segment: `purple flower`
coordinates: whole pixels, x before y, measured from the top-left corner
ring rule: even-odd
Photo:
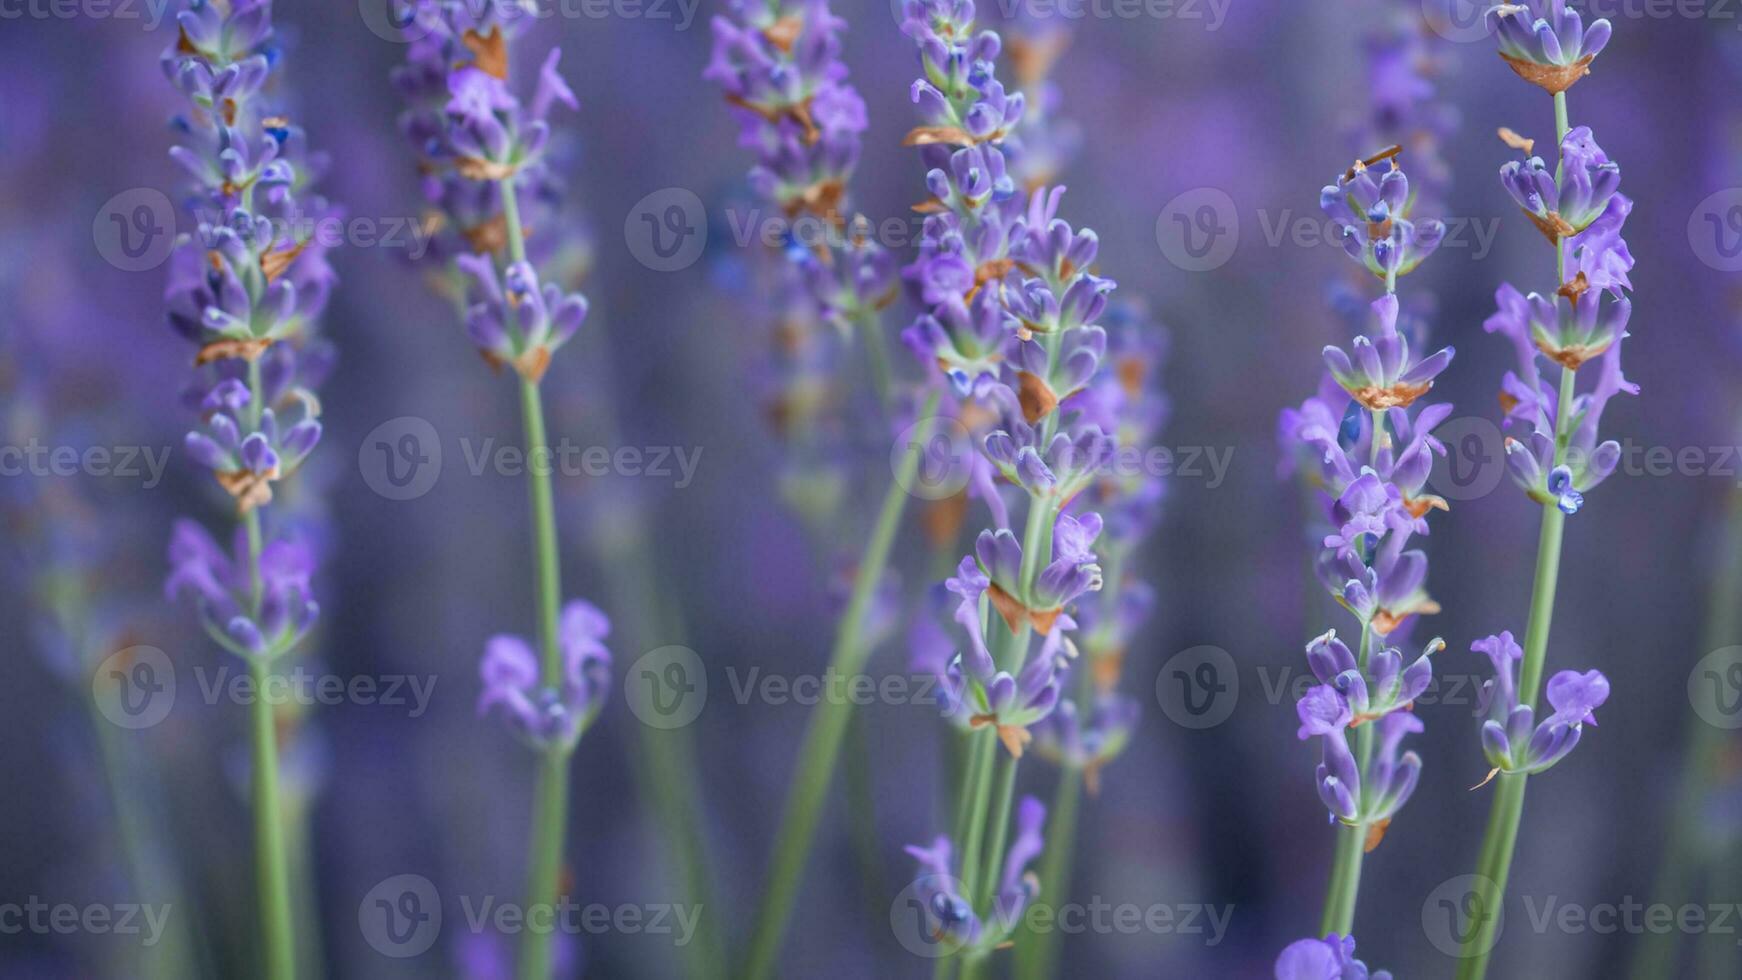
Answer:
[[[588,303],[581,293],[564,294],[553,282],[541,285],[531,262],[514,262],[499,279],[490,257],[467,255],[456,258],[454,263],[471,278],[470,305],[466,318],[467,332],[485,360],[495,368],[508,363],[525,379],[537,382],[542,378],[554,353],[576,333],[588,314]]]
[[[1138,701],[1125,695],[1111,692],[1097,695],[1086,709],[1080,709],[1075,701],[1063,700],[1053,713],[1034,727],[1036,751],[1044,758],[1061,766],[1081,772],[1091,795],[1099,791],[1101,770],[1125,749],[1140,715]]]
[[[1494,677],[1484,684],[1482,706],[1489,716],[1480,733],[1485,756],[1497,772],[1531,774],[1543,772],[1567,756],[1579,742],[1584,724],[1596,725],[1594,710],[1608,699],[1611,685],[1599,670],[1558,672],[1547,683],[1547,698],[1554,711],[1538,725],[1533,707],[1519,703],[1515,670],[1523,655],[1509,631],[1474,642],[1471,650],[1487,655],[1495,669]]]
[[[563,607],[557,638],[561,669],[560,682],[554,686],[542,683],[539,657],[523,638],[507,634],[490,637],[479,669],[483,687],[477,707],[481,715],[496,709],[516,735],[537,748],[573,746],[596,718],[610,689],[610,654],[602,642],[611,629],[607,616],[587,601],[573,600]]]
[[[1276,980],[1390,980],[1391,974],[1385,970],[1370,974],[1365,964],[1354,958],[1355,941],[1352,936],[1344,937],[1333,934],[1321,939],[1300,939],[1285,948],[1276,961],[1274,973]]]
[[[1408,179],[1393,157],[1385,157],[1383,170],[1376,165],[1381,160],[1359,161],[1333,184],[1320,189],[1320,207],[1338,226],[1340,239],[1347,254],[1382,279],[1400,277],[1411,272],[1437,248],[1445,236],[1445,225],[1438,220],[1412,221],[1409,217],[1412,202]]]
[[[1585,230],[1605,213],[1618,192],[1621,178],[1619,165],[1611,162],[1595,141],[1589,127],[1581,126],[1570,130],[1560,143],[1560,166],[1562,177],[1558,185],[1553,171],[1540,157],[1508,162],[1500,171],[1502,183],[1514,199],[1551,241],[1575,235]]]
[[[949,952],[973,956],[982,955],[1006,943],[1039,890],[1038,878],[1026,869],[1044,849],[1045,806],[1032,797],[1023,797],[1017,805],[1015,835],[1007,850],[998,886],[989,909],[977,910],[961,892],[961,883],[954,865],[954,849],[950,837],[938,836],[930,847],[908,846],[904,850],[918,862],[919,873],[913,884],[928,915],[925,925],[932,937],[949,941]]]
[[[1374,336],[1358,336],[1353,343],[1353,356],[1334,346],[1328,346],[1322,351],[1326,365],[1337,382],[1353,397],[1371,411],[1410,406],[1432,387],[1434,378],[1448,366],[1454,354],[1453,348],[1447,347],[1419,361],[1412,356],[1408,340],[1396,329],[1398,306],[1395,295],[1387,295],[1372,303]]]
[[[1347,701],[1353,725],[1378,719],[1397,711],[1410,709],[1412,703],[1426,691],[1432,681],[1431,656],[1445,648],[1444,640],[1436,638],[1428,643],[1421,654],[1405,667],[1402,652],[1393,647],[1379,648],[1370,654],[1365,670],[1359,667],[1355,656],[1332,630],[1312,641],[1306,652],[1309,666],[1320,683],[1334,688]]]
[[[310,630],[318,616],[319,607],[312,597],[310,582],[314,564],[313,550],[301,540],[279,539],[267,543],[256,558],[251,554],[245,530],[237,528],[228,554],[198,523],[184,519],[176,522],[168,553],[171,572],[165,583],[165,594],[171,601],[185,594],[194,595],[205,631],[220,645],[237,654],[270,660],[290,650]],[[259,590],[256,598],[254,575],[258,568]]]
[[[1495,31],[1501,55],[1520,77],[1553,93],[1563,92],[1589,72],[1589,65],[1607,44],[1612,33],[1608,19],[1598,19],[1586,28],[1579,13],[1561,0],[1526,0],[1522,3],[1504,3],[1490,9],[1487,15]]]

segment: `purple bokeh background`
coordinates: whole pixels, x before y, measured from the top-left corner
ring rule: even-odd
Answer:
[[[1168,446],[1232,449],[1226,481],[1172,477],[1165,523],[1141,562],[1161,598],[1159,614],[1127,660],[1127,687],[1145,699],[1142,725],[1083,814],[1073,896],[1117,903],[1233,905],[1226,937],[1139,933],[1066,938],[1066,964],[1084,976],[1266,976],[1277,949],[1314,928],[1332,847],[1290,701],[1264,695],[1302,675],[1304,642],[1333,622],[1313,617],[1299,492],[1275,477],[1274,416],[1312,391],[1323,344],[1343,339],[1324,292],[1350,265],[1335,246],[1267,242],[1277,220],[1319,219],[1317,189],[1352,158],[1341,133],[1366,104],[1362,18],[1420,13],[1415,3],[1310,4],[1232,0],[1219,26],[1189,16],[1083,17],[1055,76],[1086,146],[1064,175],[1073,219],[1100,232],[1102,265],[1170,328]],[[728,209],[753,207],[733,127],[701,72],[709,50],[705,5],[687,27],[649,17],[556,18],[538,29],[560,42],[581,109],[556,121],[581,149],[562,176],[594,227],[593,317],[547,381],[554,433],[583,445],[700,447],[695,480],[563,479],[558,487],[567,592],[606,602],[623,567],[608,539],[649,557],[668,616],[613,637],[619,674],[645,650],[684,641],[710,664],[711,699],[695,726],[720,927],[742,944],[806,707],[736,702],[727,671],[821,672],[831,638],[833,555],[863,535],[816,543],[778,497],[776,447],[749,383],[764,333],[752,325],[760,250],[734,243]],[[495,726],[475,719],[476,663],[486,635],[531,623],[523,482],[467,472],[463,447],[518,431],[512,387],[483,368],[449,310],[396,249],[349,244],[331,257],[341,279],[324,322],[341,360],[323,395],[327,436],[317,454],[333,535],[319,591],[327,615],[311,660],[342,676],[416,673],[437,679],[428,712],[354,703],[313,710],[292,761],[306,768],[324,974],[363,977],[465,975],[469,946],[457,900],[438,948],[413,961],[381,958],[358,930],[357,904],[375,883],[402,872],[426,875],[447,895],[518,897],[533,758]],[[44,406],[25,431],[51,444],[180,447],[185,355],[160,312],[164,269],[127,272],[105,260],[92,229],[117,193],[174,185],[166,120],[178,102],[156,65],[170,34],[136,19],[85,15],[0,21],[0,315],[6,319],[3,375],[24,381]],[[1533,930],[1518,897],[1585,905],[1701,898],[1650,894],[1689,723],[1688,679],[1701,647],[1723,511],[1742,461],[1726,475],[1618,473],[1569,524],[1550,665],[1601,667],[1617,692],[1575,756],[1532,784],[1496,976],[1612,976],[1637,936]],[[1636,287],[1627,373],[1643,390],[1607,415],[1607,432],[1641,447],[1723,447],[1737,444],[1739,278],[1702,262],[1688,231],[1708,194],[1742,184],[1742,36],[1734,19],[1612,16],[1616,38],[1569,102],[1627,174]],[[222,520],[221,506],[176,449],[159,486],[116,477],[0,478],[69,483],[102,541],[101,582],[112,606],[94,643],[140,642],[166,650],[182,676],[184,706],[130,742],[153,760],[147,786],[192,901],[209,971],[232,974],[250,957],[249,817],[236,785],[243,713],[199,699],[192,673],[225,657],[157,599],[170,518],[181,512]],[[80,677],[57,669],[10,580],[0,605],[10,642],[0,701],[9,736],[0,757],[0,901],[120,901],[125,895]],[[1492,135],[1502,124],[1541,137],[1553,130],[1549,99],[1519,82],[1480,41],[1439,44],[1441,97],[1461,112],[1448,216],[1500,227],[1491,251],[1446,246],[1401,288],[1438,294],[1435,338],[1459,351],[1439,390],[1464,415],[1491,419],[1510,348],[1479,329],[1502,279],[1540,289],[1550,254],[1493,178],[1508,153]],[[876,977],[926,972],[891,937],[886,908],[911,865],[900,847],[935,833],[938,727],[922,706],[863,708],[882,882],[864,879],[838,789],[807,874],[783,966],[785,976]],[[1423,705],[1422,786],[1366,865],[1358,930],[1363,960],[1410,978],[1451,972],[1422,928],[1422,904],[1439,883],[1472,869],[1488,805],[1470,689],[1464,703]],[[323,188],[354,217],[407,219],[421,206],[386,75],[403,53],[342,2],[278,7],[298,121],[334,161]],[[1431,587],[1445,611],[1415,631],[1448,639],[1438,674],[1473,679],[1486,671],[1469,640],[1525,624],[1537,511],[1505,482],[1435,523]],[[611,904],[676,900],[637,776],[637,718],[617,694],[575,758],[570,844],[578,900]],[[843,0],[845,55],[872,117],[853,197],[870,216],[901,215],[924,192],[916,154],[900,147],[915,59],[886,3]],[[1153,683],[1170,656],[1203,643],[1225,649],[1239,666],[1240,698],[1229,720],[1204,731],[1178,726],[1158,706]],[[446,470],[432,491],[410,502],[377,495],[358,462],[369,432],[400,415],[426,419],[442,437]],[[702,261],[674,273],[648,269],[630,249],[634,201],[675,186],[705,201],[712,232]],[[1241,238],[1230,262],[1202,273],[1170,264],[1156,237],[1167,202],[1196,187],[1232,198]],[[109,970],[119,938],[8,935],[0,974],[71,977]],[[611,934],[582,940],[587,976],[670,976],[679,963],[668,936]],[[900,567],[910,586],[925,580],[924,551],[911,528]],[[868,500],[888,481],[885,447],[861,465]],[[873,653],[872,672],[903,672],[906,652],[892,641]],[[1024,789],[1049,795],[1054,773],[1024,765]]]

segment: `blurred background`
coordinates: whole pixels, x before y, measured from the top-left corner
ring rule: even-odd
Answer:
[[[1229,466],[1167,476],[1166,518],[1134,570],[1157,587],[1160,610],[1126,656],[1126,688],[1144,702],[1142,723],[1082,814],[1072,897],[1117,905],[1228,910],[1225,930],[1143,929],[1064,937],[1072,975],[1266,977],[1279,948],[1315,929],[1333,844],[1292,707],[1306,640],[1341,621],[1316,594],[1300,489],[1277,473],[1276,414],[1314,391],[1323,346],[1349,336],[1332,298],[1356,279],[1317,211],[1317,190],[1350,164],[1375,103],[1369,36],[1404,31],[1448,114],[1446,217],[1466,231],[1400,285],[1405,297],[1434,297],[1433,341],[1459,350],[1436,392],[1459,407],[1455,460],[1499,481],[1459,478],[1428,543],[1439,613],[1414,631],[1446,638],[1438,696],[1421,704],[1423,784],[1366,863],[1357,932],[1362,960],[1406,978],[1452,973],[1428,915],[1442,884],[1472,870],[1488,806],[1473,697],[1488,668],[1469,641],[1525,622],[1539,511],[1499,475],[1496,392],[1512,350],[1480,329],[1500,282],[1544,289],[1551,255],[1499,186],[1500,125],[1552,143],[1551,101],[1504,68],[1470,9],[1400,0],[1315,4],[1246,0],[1028,8],[1014,2],[981,11],[989,27],[1019,14],[1070,36],[1052,77],[1082,143],[1061,174],[1069,218],[1100,233],[1102,266],[1169,331],[1167,448],[1225,454]],[[116,260],[111,214],[131,212],[140,190],[176,187],[167,120],[180,106],[157,61],[174,32],[150,6],[40,5],[0,22],[0,383],[6,447],[110,447],[115,466],[13,467],[0,480],[4,548],[0,904],[173,903],[156,951],[102,929],[3,929],[0,974],[24,977],[134,976],[160,956],[192,975],[247,976],[253,956],[245,711],[210,687],[235,668],[162,593],[169,526],[180,515],[225,527],[227,505],[180,451],[189,356],[161,312],[165,269]],[[796,503],[765,395],[771,250],[735,238],[732,219],[756,205],[719,91],[703,80],[712,5],[575,7],[540,24],[582,106],[554,119],[573,207],[589,223],[591,320],[547,380],[553,438],[674,453],[668,471],[559,479],[565,589],[611,611],[618,685],[574,761],[570,891],[580,903],[643,908],[681,897],[625,673],[644,652],[681,643],[705,662],[710,696],[682,734],[694,747],[710,886],[702,915],[733,947],[743,944],[808,706],[737,694],[753,671],[793,678],[823,671],[850,559],[889,476],[889,443],[872,440],[842,470],[843,520],[816,527]],[[1569,97],[1573,123],[1590,126],[1626,175],[1636,287],[1626,370],[1643,392],[1611,409],[1604,428],[1635,454],[1569,524],[1550,665],[1601,667],[1616,692],[1578,753],[1531,785],[1495,976],[1622,977],[1650,930],[1563,926],[1544,909],[1742,903],[1742,796],[1733,686],[1696,712],[1703,676],[1722,686],[1738,597],[1713,586],[1738,546],[1725,529],[1739,492],[1742,287],[1742,22],[1720,5],[1614,5],[1615,40]],[[324,321],[340,360],[323,393],[325,430],[294,511],[321,540],[323,627],[297,663],[381,691],[281,711],[304,959],[311,976],[504,976],[512,943],[466,921],[483,897],[519,898],[534,757],[475,708],[484,639],[532,627],[524,480],[467,464],[486,442],[518,439],[514,387],[484,366],[400,239],[335,249],[339,283]],[[786,977],[919,976],[930,970],[892,935],[889,905],[913,868],[902,848],[939,832],[940,724],[924,705],[871,703],[846,749],[867,761],[856,786],[837,778],[781,964]],[[287,106],[331,162],[322,189],[350,215],[409,226],[423,207],[388,75],[405,50],[371,29],[366,3],[278,6]],[[901,216],[925,193],[917,154],[903,147],[917,57],[884,0],[837,0],[848,64],[871,113],[854,205],[872,217]],[[416,958],[385,957],[358,916],[373,888],[407,873],[434,883],[447,926]],[[162,650],[179,690],[167,715],[136,731],[114,723],[91,693],[114,652]],[[595,977],[675,975],[687,954],[671,933],[613,928],[569,943],[566,971]],[[369,461],[379,428],[410,416],[434,429],[445,464],[426,493],[392,500]],[[645,212],[677,189],[696,195],[708,224],[700,256],[670,272],[646,264]],[[1738,976],[1737,922],[1671,934],[1646,975]],[[1233,665],[1215,725],[1168,708],[1169,664],[1208,645]],[[1209,200],[1236,244],[1217,262],[1182,259],[1179,221]],[[935,572],[916,525],[897,544],[901,617]],[[873,676],[905,674],[904,630],[891,622],[871,657]],[[1057,771],[1025,764],[1021,789],[1048,797]]]

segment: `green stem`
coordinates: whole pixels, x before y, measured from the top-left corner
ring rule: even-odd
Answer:
[[[1457,977],[1461,980],[1482,980],[1486,973],[1499,924],[1502,904],[1519,833],[1528,777],[1521,774],[1503,774],[1498,781],[1480,856],[1473,895],[1475,928],[1463,946]],[[1544,504],[1518,691],[1519,704],[1534,706],[1540,685],[1553,613],[1566,515],[1552,502]],[[1565,460],[1570,437],[1571,405],[1575,391],[1576,370],[1563,367],[1557,398],[1554,463],[1558,468]],[[1558,147],[1570,129],[1565,92],[1553,96]],[[1565,278],[1565,250],[1562,241],[1555,241],[1557,287]],[[1557,180],[1562,171],[1564,160],[1557,163]]]
[[[890,359],[887,340],[884,334],[881,312],[872,310],[855,319],[863,335],[873,388],[880,406],[886,411],[890,410],[893,384]]]
[[[510,260],[517,263],[526,261],[526,249],[524,233],[518,209],[514,178],[508,177],[499,181],[499,186],[506,231]]]
[[[813,713],[801,744],[799,758],[776,837],[765,896],[758,912],[744,974],[750,980],[769,977],[784,935],[849,718],[853,708],[851,699],[823,699]],[[918,472],[919,451],[907,453],[886,494],[834,640],[829,667],[837,675],[851,677],[861,673],[867,653],[863,629],[872,598],[885,569],[909,496],[908,489]],[[921,446],[929,439],[938,397],[934,391],[920,410],[920,426],[913,441]]]
[[[261,914],[265,973],[270,980],[294,980],[295,968],[288,872],[285,856],[285,840],[279,789],[277,742],[273,706],[266,697],[257,697],[251,706],[252,734],[252,804],[255,827],[255,855],[258,900]],[[251,659],[250,666],[256,691],[266,690],[272,668],[262,659]],[[250,510],[252,525],[259,523]]]
[[[278,750],[274,708],[265,697],[257,697],[251,707],[251,755],[252,807],[255,826],[255,867],[265,973],[272,980],[291,980],[296,975],[288,869],[279,782]],[[252,507],[245,512],[244,522],[248,553],[251,610],[257,618],[263,601],[263,580],[260,561],[264,546],[260,511]],[[247,411],[250,430],[258,428],[264,407],[261,365],[258,359],[247,362],[251,396]],[[266,691],[272,671],[268,660],[252,656],[248,660],[256,691]]]
[[[558,640],[558,627],[561,584],[551,470],[545,459],[548,443],[539,384],[523,378],[520,385],[527,460],[536,462],[528,467],[529,500],[533,519],[533,553],[536,589],[541,684],[554,688],[563,684],[563,670]],[[526,914],[553,914],[558,898],[560,871],[563,866],[567,808],[569,747],[556,742],[542,751],[535,789],[529,859]],[[524,980],[543,980],[550,976],[552,929],[527,927],[522,934],[519,976]],[[512,183],[503,181],[505,214],[514,215]],[[517,219],[509,218],[511,244],[520,242]]]
[[[1078,816],[1083,790],[1083,777],[1080,769],[1069,767],[1061,769],[1049,815],[1048,843],[1040,869],[1040,895],[1057,907],[1067,892],[1072,872]],[[1040,980],[1055,975],[1058,952],[1058,932],[1056,928],[1043,932],[1027,932],[1019,941],[1016,974],[1017,980]]]

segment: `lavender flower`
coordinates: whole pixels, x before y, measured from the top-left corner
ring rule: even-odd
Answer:
[[[575,245],[560,234],[528,240],[527,229],[561,228],[570,223],[559,220],[561,188],[548,169],[549,113],[557,103],[576,108],[579,100],[557,71],[560,51],[552,48],[540,64],[530,101],[523,101],[510,86],[512,42],[531,18],[507,15],[495,4],[474,4],[451,0],[416,0],[409,10],[421,33],[408,47],[406,64],[394,70],[393,82],[407,102],[399,127],[421,159],[424,199],[436,211],[426,222],[439,232],[427,258],[464,273],[464,280],[450,280],[450,288],[466,310],[466,331],[484,360],[495,369],[510,365],[521,378],[537,383],[548,369],[551,356],[581,327],[589,309],[585,298],[562,281],[566,255]]]
[[[1033,797],[1024,797],[1016,810],[1016,835],[1005,855],[1001,873],[989,908],[977,910],[963,891],[961,873],[968,873],[954,864],[954,844],[948,836],[938,836],[929,847],[908,846],[905,851],[919,863],[919,876],[913,883],[928,914],[928,925],[934,929],[936,938],[948,941],[952,952],[972,958],[983,956],[1006,943],[1021,922],[1024,913],[1039,891],[1038,879],[1026,869],[1045,846],[1042,834],[1047,809]]]
[[[1319,736],[1324,757],[1315,774],[1318,791],[1332,818],[1356,829],[1369,829],[1368,850],[1379,843],[1377,837],[1414,791],[1422,763],[1414,751],[1397,755],[1403,736],[1424,731],[1421,721],[1407,708],[1392,710],[1377,721],[1378,745],[1363,771],[1348,743],[1346,730],[1358,723],[1350,699],[1335,687],[1321,684],[1309,690],[1296,704],[1301,725],[1296,736],[1302,740]]]
[[[1390,980],[1391,975],[1388,971],[1369,972],[1365,964],[1354,958],[1355,942],[1354,937],[1331,934],[1322,939],[1300,939],[1285,948],[1275,963],[1275,980]]]
[[[187,111],[173,120],[180,143],[171,153],[191,177],[185,197],[198,220],[197,238],[179,237],[165,297],[170,324],[198,348],[193,362],[200,373],[186,398],[202,415],[205,428],[186,437],[190,457],[214,471],[218,483],[234,500],[242,521],[229,554],[193,522],[179,522],[170,546],[169,596],[196,595],[203,624],[215,643],[247,659],[258,684],[270,678],[273,663],[310,632],[319,610],[310,593],[315,554],[306,543],[267,523],[262,513],[273,498],[272,484],[289,477],[320,440],[318,401],[312,389],[324,377],[329,355],[313,331],[334,279],[321,244],[296,234],[338,215],[310,186],[325,162],[309,152],[303,131],[266,105],[268,78],[280,59],[272,32],[270,0],[190,0],[178,15],[178,37],[160,59],[164,73],[188,100]],[[256,857],[264,972],[275,980],[294,977],[295,959],[279,787],[278,735],[272,706],[262,699],[254,707],[251,782],[257,823]]]
[[[480,715],[497,709],[515,733],[535,748],[572,747],[598,715],[609,692],[611,657],[603,642],[610,630],[610,621],[596,606],[578,599],[564,606],[559,633],[562,662],[562,683],[556,688],[541,685],[538,658],[531,645],[518,635],[500,635],[490,638],[479,670],[483,686],[478,705]]]
[[[1538,724],[1532,706],[1520,704],[1515,673],[1523,653],[1508,630],[1472,643],[1472,650],[1487,655],[1494,668],[1494,677],[1483,684],[1481,708],[1489,715],[1481,730],[1484,754],[1496,772],[1534,774],[1547,770],[1569,754],[1579,742],[1584,724],[1597,725],[1593,711],[1607,700],[1611,689],[1608,680],[1599,670],[1557,672],[1547,683],[1547,699],[1555,711]]]
[[[1580,15],[1563,0],[1527,0],[1523,4],[1504,3],[1490,9],[1487,15],[1496,33],[1500,55],[1519,76],[1553,94],[1561,94],[1589,72],[1591,63],[1607,44],[1611,35],[1611,25],[1607,19],[1595,20],[1587,30]]]
[[[1101,770],[1121,753],[1129,743],[1140,713],[1136,700],[1120,693],[1101,693],[1084,708],[1071,700],[1062,700],[1051,715],[1035,726],[1034,748],[1041,757],[1057,765],[1082,773],[1085,784],[1092,795],[1099,792]]]
[[[1339,237],[1346,253],[1381,279],[1393,280],[1414,270],[1438,247],[1445,235],[1445,224],[1438,220],[1411,221],[1409,216],[1413,205],[1408,179],[1395,162],[1396,147],[1378,156],[1359,161],[1320,192],[1320,208],[1339,226]]]

